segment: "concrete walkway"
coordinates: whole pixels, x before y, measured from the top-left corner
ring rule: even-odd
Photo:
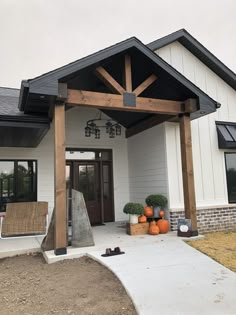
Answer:
[[[1,258],[12,257],[18,255],[26,254],[34,252],[40,252],[41,250],[40,248],[42,240],[43,240],[44,236],[39,236],[37,237],[20,237],[0,239],[0,260]]]
[[[141,315],[236,315],[236,274],[186,244],[172,232],[165,235],[151,236],[152,235],[130,236],[125,233],[124,225],[117,223],[113,223],[93,228],[94,237],[96,246],[81,248],[68,248],[68,255],[55,256],[53,251],[45,252],[44,256],[49,264],[64,259],[71,259],[87,255],[97,260],[114,272],[123,284],[127,292],[131,296],[137,311]],[[0,239],[0,258],[39,250],[42,237],[32,238]],[[118,246],[125,251],[124,255],[103,258],[102,255],[107,247],[113,248]]]
[[[198,252],[187,245],[182,241],[164,241],[161,243],[142,246],[131,248],[126,248],[126,254],[118,257],[112,257],[106,258],[100,257],[100,253],[92,253],[90,256],[101,262],[114,272],[122,282],[132,299],[139,314],[146,315],[155,315],[159,314],[164,315],[184,314],[188,315],[211,314],[236,314],[236,274],[223,267],[206,256]]]
[[[116,224],[111,224],[104,227],[97,227],[93,229],[96,245],[95,247],[75,249],[69,249],[67,256],[56,256],[51,252],[46,252],[45,257],[49,263],[66,258],[74,258],[86,254],[102,263],[115,273],[120,280],[131,297],[139,315],[145,315],[236,315],[236,273],[232,272],[218,263],[189,246],[173,233],[169,233],[165,235],[153,236],[149,235],[141,236],[129,236],[124,233],[124,229],[120,226]],[[106,247],[114,247],[119,246],[125,251],[124,255],[103,258],[100,254],[104,253]]]

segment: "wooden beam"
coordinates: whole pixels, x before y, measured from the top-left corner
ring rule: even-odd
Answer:
[[[67,98],[67,83],[60,83],[59,81],[58,86],[58,93],[57,100],[61,101],[65,101]]]
[[[57,255],[66,254],[67,242],[67,226],[66,203],[66,190],[65,159],[65,104],[55,104],[54,115],[54,148],[55,184],[55,192],[54,196],[55,204],[55,253]]]
[[[193,161],[192,154],[191,128],[190,116],[189,114],[180,115],[180,134],[181,152],[182,166],[183,188],[184,197],[185,217],[191,219],[192,227],[192,235],[194,236],[198,235],[197,225],[196,204],[195,196],[194,181]]]
[[[145,130],[153,127],[157,125],[163,123],[161,122],[167,121],[174,117],[171,115],[166,115],[162,114],[164,115],[154,115],[138,123],[131,127],[126,129],[126,136],[127,138],[139,133]]]
[[[195,99],[188,99],[183,103],[185,104],[185,108],[184,109],[186,113],[189,113],[197,111],[197,100]]]
[[[125,55],[125,67],[124,72],[125,90],[130,93],[132,92],[132,80],[131,63],[131,59],[130,55]]]
[[[101,67],[96,68],[95,73],[98,78],[109,88],[112,92],[121,94],[125,92],[124,88],[107,72],[104,68],[100,66]]]
[[[140,112],[146,112],[163,114],[174,115],[178,114],[183,113],[183,109],[182,102],[178,101],[167,100],[146,98],[138,97],[136,100],[136,107],[124,106],[123,101],[123,95],[119,95],[103,93],[94,92],[68,89],[68,97],[66,103],[70,106],[86,106],[98,108],[118,110]]]
[[[149,87],[152,83],[156,81],[157,77],[156,75],[152,74],[133,91],[134,94],[136,94],[136,96],[140,95],[143,91]]]

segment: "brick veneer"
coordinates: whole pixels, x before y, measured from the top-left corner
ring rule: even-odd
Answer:
[[[236,207],[219,207],[215,208],[198,209],[197,211],[198,231],[201,233],[229,230],[227,231],[236,230]],[[170,219],[171,231],[177,230],[177,219],[185,217],[184,211],[169,210]]]

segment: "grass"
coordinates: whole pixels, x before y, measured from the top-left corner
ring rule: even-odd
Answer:
[[[232,232],[217,232],[206,234],[204,239],[198,240],[188,241],[187,243],[198,250],[212,258],[221,264],[235,272],[236,272],[236,231]]]

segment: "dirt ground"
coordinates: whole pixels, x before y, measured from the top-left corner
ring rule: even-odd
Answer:
[[[218,232],[206,234],[204,239],[200,240],[191,241],[187,242],[189,244],[200,251],[206,254],[218,262],[235,272],[236,272],[236,231],[234,232]]]
[[[69,260],[49,265],[44,262],[41,254],[36,254],[3,259],[0,260],[0,292],[1,296],[0,311],[0,315],[34,315],[38,314],[43,315],[50,314],[69,315],[104,315],[108,314],[117,315],[135,315],[137,314],[130,299],[127,295],[119,280],[107,269],[98,263],[89,258],[85,257],[79,259]]]

